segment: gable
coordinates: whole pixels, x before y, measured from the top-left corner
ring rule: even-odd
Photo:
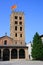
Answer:
[[[9,46],[13,45],[13,39],[7,36],[2,36],[4,37],[0,37],[0,46]]]

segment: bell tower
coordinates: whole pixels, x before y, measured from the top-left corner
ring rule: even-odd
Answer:
[[[24,13],[22,12],[15,12],[14,9],[18,6],[15,5],[11,7],[12,9],[12,11],[10,19],[10,37],[13,38],[14,42],[15,45],[19,45],[24,46],[25,44],[25,39],[24,26]]]
[[[25,39],[24,26],[24,13],[22,12],[14,12],[14,10],[11,14],[10,21],[10,37],[13,38],[15,44],[20,45],[25,45]]]

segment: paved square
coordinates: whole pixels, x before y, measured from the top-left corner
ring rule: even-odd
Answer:
[[[0,61],[0,65],[43,65],[43,61],[32,61],[20,60],[16,60],[14,61]]]

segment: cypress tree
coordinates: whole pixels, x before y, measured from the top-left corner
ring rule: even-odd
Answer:
[[[43,46],[42,41],[38,33],[36,31],[36,33],[33,38],[33,42],[32,49],[32,55],[33,59],[38,60],[43,60]]]

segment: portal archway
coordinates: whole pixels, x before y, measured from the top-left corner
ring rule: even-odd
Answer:
[[[11,59],[17,59],[17,50],[16,49],[12,49],[11,54]]]
[[[1,48],[0,50],[0,60],[1,58]]]
[[[20,49],[19,52],[19,58],[25,58],[25,50],[24,49]]]
[[[4,49],[3,52],[3,61],[6,61],[10,59],[10,53],[9,49]]]

